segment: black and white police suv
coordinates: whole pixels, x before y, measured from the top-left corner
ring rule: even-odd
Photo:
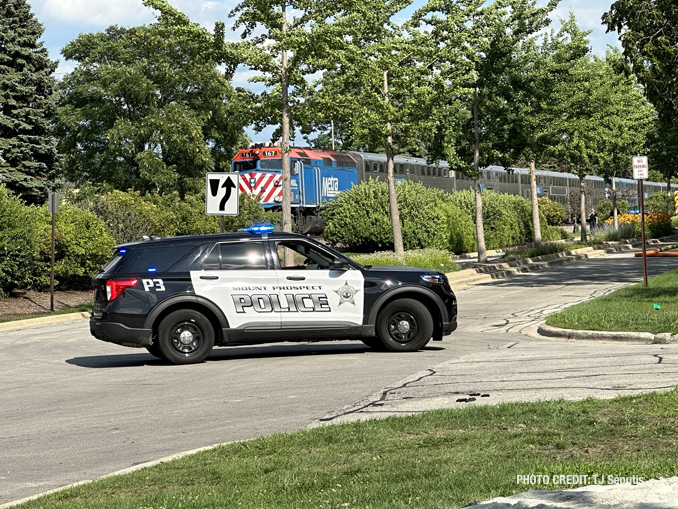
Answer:
[[[444,274],[421,268],[385,266],[363,266],[315,240],[296,234],[269,231],[264,227],[237,233],[155,239],[118,246],[112,260],[93,278],[94,304],[90,325],[92,335],[101,340],[127,346],[144,347],[155,356],[176,364],[198,363],[204,360],[215,346],[225,346],[290,341],[359,339],[371,347],[405,352],[419,350],[431,340],[439,340],[456,329],[457,306],[455,297]]]

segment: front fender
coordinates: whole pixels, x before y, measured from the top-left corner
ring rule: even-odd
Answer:
[[[377,299],[370,312],[367,325],[376,325],[377,315],[386,302],[399,295],[417,293],[427,297],[434,301],[438,307],[443,322],[448,321],[448,313],[441,299],[432,291],[426,288],[415,286],[402,286],[390,290],[382,295]]]

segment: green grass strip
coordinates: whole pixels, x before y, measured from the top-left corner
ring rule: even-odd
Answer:
[[[577,243],[563,243],[545,244],[538,248],[523,248],[506,251],[502,258],[506,260],[510,260],[524,258],[533,258],[539,256],[564,252],[591,246],[599,245],[602,243],[593,241],[595,242]]]
[[[592,300],[574,305],[558,313],[549,316],[545,321],[548,325],[570,329],[605,331],[622,331],[678,334],[678,270],[673,270],[649,279],[647,288],[640,283],[628,286]],[[655,303],[661,308],[656,310]]]
[[[453,272],[461,269],[450,252],[442,250],[430,249],[415,250],[405,251],[405,257],[404,264],[399,261],[394,252],[390,251],[378,252],[369,254],[359,253],[344,253],[345,255],[363,265],[403,265],[430,269],[445,273]]]
[[[122,476],[116,476],[66,490],[25,504],[24,508],[235,508],[454,508],[500,496],[508,496],[537,487],[517,483],[517,475],[562,474],[655,478],[678,475],[678,390],[605,400],[589,399],[577,402],[514,403],[430,412],[415,416],[326,427],[231,444]],[[575,486],[550,484],[539,488],[557,489]]]
[[[80,312],[87,312],[92,310],[92,303],[85,303],[77,306],[67,308],[48,313],[25,315],[10,317],[6,317],[0,318],[0,323],[3,323],[17,321],[35,318],[39,318],[66,314]]]

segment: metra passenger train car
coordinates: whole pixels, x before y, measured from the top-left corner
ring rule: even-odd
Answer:
[[[323,202],[335,199],[339,193],[371,178],[386,179],[386,156],[382,154],[350,151],[346,152],[329,151],[294,147],[290,151],[291,187],[291,200],[299,229],[303,233],[320,233],[324,227],[316,212]],[[256,145],[247,149],[241,149],[233,159],[232,171],[240,173],[240,191],[261,200],[263,207],[269,209],[281,206],[282,198],[282,156],[280,147]],[[396,181],[410,180],[450,192],[472,188],[474,181],[459,171],[451,169],[446,161],[441,161],[437,164],[430,164],[425,159],[405,156],[396,156],[394,169]],[[529,199],[530,195],[529,172],[528,168],[514,168],[509,170],[496,166],[490,166],[480,171],[481,184],[484,189],[504,193],[519,195]],[[562,204],[569,216],[573,216],[568,199],[570,192],[579,194],[579,178],[573,174],[538,170],[536,177],[538,195],[547,197]],[[590,206],[595,206],[606,197],[606,184],[603,178],[595,176],[586,176],[585,185],[590,196]],[[635,180],[616,178],[615,182],[619,197],[628,200],[630,208],[637,208],[637,185]],[[644,182],[646,196],[658,191],[666,191],[666,183]]]

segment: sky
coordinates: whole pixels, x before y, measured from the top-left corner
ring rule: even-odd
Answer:
[[[42,39],[51,59],[58,60],[57,77],[61,77],[75,68],[73,62],[66,61],[61,55],[61,49],[80,34],[101,31],[111,25],[132,26],[153,22],[154,18],[153,11],[143,6],[142,0],[27,0],[33,11],[45,29]],[[581,28],[592,31],[589,37],[594,53],[603,56],[608,45],[619,46],[615,33],[606,34],[600,20],[603,13],[608,10],[613,0],[561,0],[559,5],[551,17],[552,27],[559,28],[558,18],[566,19],[572,10]],[[230,29],[233,22],[228,16],[232,9],[238,4],[238,0],[169,0],[170,4],[188,15],[190,19],[212,30],[216,21],[224,21],[227,26],[227,38],[238,41],[239,35]],[[240,69],[233,78],[233,86],[248,86],[247,79],[253,74],[245,69]],[[426,0],[415,0],[408,10],[403,13],[404,17],[423,5]],[[537,0],[538,5],[545,5],[548,0]]]

